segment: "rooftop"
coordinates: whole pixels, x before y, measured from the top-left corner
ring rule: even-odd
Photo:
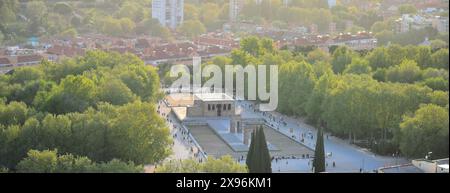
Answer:
[[[384,173],[423,173],[423,171],[412,164],[406,164],[404,165],[400,165],[387,167],[379,169],[380,170]]]
[[[199,93],[194,95],[196,100],[209,101],[234,101],[234,99],[230,96],[224,93]]]
[[[5,57],[1,58],[0,59],[0,64],[10,64],[11,63],[9,59]]]

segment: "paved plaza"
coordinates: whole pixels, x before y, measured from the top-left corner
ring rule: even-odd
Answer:
[[[265,126],[264,129],[267,140],[276,147],[282,149],[282,151],[271,151],[271,155],[279,157],[280,159],[273,160],[272,165],[273,172],[311,172],[311,167],[312,159],[306,158],[306,153],[301,152],[313,152],[316,138],[316,129],[298,118],[288,117],[275,112],[267,113],[263,113],[255,110],[255,104],[245,101],[239,101],[236,108],[241,108],[241,115],[249,117],[258,117],[266,120],[266,124],[274,126],[271,128]],[[367,150],[348,143],[347,141],[334,137],[325,132],[324,143],[325,145],[327,172],[360,172],[361,170],[365,172],[372,172],[381,167],[406,163],[410,162],[403,158],[398,158],[386,156],[379,156]],[[169,159],[185,159],[189,158],[204,159],[204,157],[198,155],[194,155],[193,149],[200,149],[205,152],[205,156],[218,156],[227,154],[231,155],[243,164],[245,164],[245,160],[238,159],[246,156],[246,152],[236,152],[208,125],[199,125],[197,126],[188,126],[190,132],[188,136],[176,135],[173,149],[174,153]],[[172,108],[165,106],[166,103],[160,102],[160,112],[167,120],[173,134],[180,133],[182,126],[173,113],[170,112]],[[183,104],[190,104],[187,99]],[[290,156],[295,155],[295,160]],[[304,160],[301,154],[305,154]],[[304,136],[302,142],[300,139]]]
[[[197,141],[202,147],[207,154],[215,157],[219,157],[225,155],[231,155],[237,159],[243,156],[246,157],[247,151],[235,151],[208,126],[197,126],[193,127],[189,127],[190,131]],[[299,159],[303,158],[305,159],[313,155],[313,150],[304,146],[299,143],[280,133],[269,127],[265,126],[264,131],[266,136],[266,140],[276,147],[276,150],[270,151],[271,156],[278,157],[291,157],[293,156]]]

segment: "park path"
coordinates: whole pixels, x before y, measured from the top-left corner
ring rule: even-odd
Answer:
[[[336,137],[331,136],[329,133],[324,133],[324,141],[325,151],[328,156],[326,159],[328,172],[358,172],[361,170],[365,172],[372,172],[381,167],[409,163],[409,160],[400,157],[384,156],[376,155],[368,150],[351,144],[346,141]],[[315,145],[317,130],[313,126],[306,124],[304,120],[297,118],[286,116],[276,112],[267,112],[265,113],[255,110],[253,103],[246,101],[239,101],[238,103],[243,110],[242,113],[247,116],[256,117],[261,117],[263,118],[278,131],[290,136],[294,136],[299,143],[302,135],[304,140],[302,143],[307,146],[314,149]],[[307,161],[300,159],[289,159],[289,160],[273,163],[273,168],[274,172],[303,172],[310,171],[311,166],[309,165]],[[285,121],[286,125],[281,122]],[[334,161],[335,167],[332,166]]]

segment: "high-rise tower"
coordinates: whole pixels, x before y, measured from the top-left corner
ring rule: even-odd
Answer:
[[[229,6],[229,15],[230,21],[234,22],[238,20],[239,16],[240,13],[243,7],[244,1],[242,0],[230,0]]]
[[[152,18],[157,18],[161,25],[174,29],[183,22],[184,18],[184,0],[153,0],[152,3]]]

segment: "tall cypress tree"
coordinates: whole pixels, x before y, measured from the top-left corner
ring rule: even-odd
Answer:
[[[261,160],[260,158],[261,164],[261,170],[259,170],[263,173],[270,173],[272,172],[271,163],[271,159],[267,143],[265,136],[264,131],[262,126],[260,126],[258,134],[259,134],[259,139],[260,145],[259,145],[261,153]]]
[[[254,131],[252,135],[252,139],[247,157],[246,163],[250,173],[270,173],[272,172],[270,155],[267,144],[262,126]]]
[[[313,162],[314,172],[316,173],[325,172],[325,157],[324,144],[322,127],[320,127],[317,133],[317,139],[315,149],[315,154]]]
[[[256,164],[252,163],[255,161],[253,158],[255,146],[255,135],[256,131],[251,133],[251,142],[250,144],[248,154],[247,152],[246,164],[249,170],[249,172],[253,170],[249,169]]]

